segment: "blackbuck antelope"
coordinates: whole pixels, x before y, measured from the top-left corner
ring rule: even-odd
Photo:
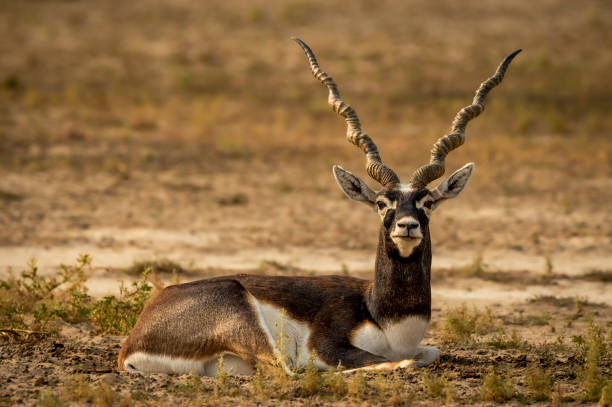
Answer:
[[[210,279],[167,287],[145,307],[129,337],[124,342],[118,360],[119,371],[186,373],[196,370],[200,375],[215,375],[219,358],[223,355],[225,368],[237,374],[250,374],[257,363],[279,363],[287,371],[304,366],[311,360],[320,370],[340,365],[346,368],[390,369],[409,366],[425,366],[435,361],[441,352],[435,347],[419,346],[429,324],[431,313],[430,271],[432,258],[429,225],[429,216],[442,202],[458,195],[468,183],[474,167],[473,163],[467,164],[452,174],[435,189],[427,189],[427,185],[444,174],[446,154],[464,143],[466,124],[483,111],[486,97],[490,90],[501,82],[510,63],[520,50],[514,52],[504,59],[493,76],[480,85],[471,104],[459,111],[452,124],[451,132],[438,140],[431,151],[431,162],[418,168],[406,183],[401,183],[395,172],[384,164],[372,139],[363,132],[356,111],[341,99],[337,86],[331,77],[321,69],[311,49],[300,39],[294,38],[307,55],[313,75],[329,90],[329,105],[347,122],[347,139],[365,153],[367,174],[383,186],[378,192],[370,189],[363,180],[338,166],[333,166],[333,173],[340,187],[348,197],[374,209],[380,217],[380,229],[373,282],[347,276],[275,277],[244,274]]]

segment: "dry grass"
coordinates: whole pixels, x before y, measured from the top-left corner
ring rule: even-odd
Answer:
[[[584,337],[580,336],[572,338],[582,350],[582,356],[585,362],[584,367],[580,370],[579,375],[583,383],[584,392],[583,397],[585,401],[598,401],[601,397],[602,390],[606,384],[606,380],[601,370],[601,366],[602,359],[606,358],[608,350],[601,327],[591,322]]]
[[[532,366],[527,372],[527,388],[529,392],[529,396],[536,402],[549,400],[552,392],[553,380],[550,373],[542,370],[536,366]]]
[[[59,395],[48,393],[42,395],[37,403],[37,407],[60,407],[78,404],[85,404],[97,407],[127,406],[133,405],[134,401],[131,396],[119,393],[114,390],[108,380],[103,378],[98,383],[94,384],[88,382],[85,376],[80,374],[76,374],[71,377],[69,382],[64,386]]]
[[[126,287],[121,283],[119,296],[109,295],[101,299],[94,299],[87,293],[86,282],[90,274],[91,256],[81,255],[74,266],[61,265],[59,278],[41,276],[34,260],[29,263],[27,268],[20,273],[20,277],[13,276],[6,280],[0,280],[0,337],[11,337],[16,338],[48,335],[56,333],[59,321],[71,323],[89,321],[95,324],[100,332],[126,334],[133,327],[149,296],[152,288],[146,281],[151,269],[144,270],[140,281],[133,283],[131,287]]]
[[[447,380],[444,375],[437,377],[433,374],[427,370],[423,370],[422,377],[423,383],[432,398],[439,398],[443,396],[447,396],[447,399],[450,393]]]
[[[479,254],[493,250],[537,256],[540,283],[553,285],[561,278],[559,256],[608,256],[612,238],[609,204],[612,200],[611,86],[608,80],[612,54],[600,51],[612,42],[612,7],[602,1],[560,2],[402,1],[344,3],[294,0],[241,3],[213,0],[203,3],[182,1],[108,2],[97,4],[52,0],[34,3],[28,0],[3,4],[0,15],[0,157],[0,243],[4,248],[94,246],[112,250],[148,248],[154,238],[122,236],[126,230],[207,231],[214,237],[202,243],[184,239],[199,256],[261,248],[333,248],[374,252],[377,222],[365,223],[361,213],[336,190],[329,169],[334,162],[363,176],[363,155],[346,143],[344,123],[327,107],[325,90],[312,79],[302,52],[287,38],[298,34],[314,48],[323,67],[337,80],[344,98],[358,110],[365,130],[377,141],[383,158],[404,178],[427,159],[433,141],[448,130],[454,113],[470,101],[476,87],[511,49],[525,49],[512,65],[503,84],[491,94],[485,113],[469,125],[467,143],[448,157],[448,171],[475,160],[478,170],[462,198],[442,209],[430,225],[436,253],[469,250],[476,254],[471,268],[456,273],[511,286],[536,281],[525,272],[505,273],[488,270]],[[78,386],[70,381],[39,386],[51,392],[30,396],[47,406],[83,404],[124,405],[284,403],[321,404],[430,403],[442,377],[458,386],[434,401],[470,405],[482,398],[519,401],[544,397],[549,371],[556,381],[551,403],[588,401],[610,403],[610,358],[598,343],[610,344],[604,335],[585,328],[584,316],[609,310],[583,299],[556,295],[537,298],[527,306],[549,311],[566,324],[551,335],[544,316],[524,317],[517,311],[500,315],[467,306],[447,309],[431,339],[442,343],[444,357],[427,381],[419,372],[338,375],[302,372],[292,378],[279,370],[263,368],[250,381],[229,377],[223,386],[210,378],[164,377],[165,388],[153,378],[120,376],[118,385],[103,382],[92,366]],[[24,360],[49,355],[55,340],[69,341],[58,332],[65,322],[72,328],[93,323],[93,331],[126,332],[149,293],[144,282],[117,296],[97,300],[79,286],[83,279],[76,264],[54,277],[42,276],[30,266],[23,275],[0,282],[1,357],[11,352]],[[609,283],[609,269],[590,265],[580,279],[601,284]],[[258,272],[289,274],[304,272],[269,261]],[[486,369],[501,364],[517,379],[511,392],[504,376]],[[42,362],[54,366],[60,358],[62,374],[74,368],[75,361],[54,356]],[[542,373],[527,371],[520,353],[541,363]],[[117,349],[96,344],[108,354],[105,369],[113,369]],[[179,268],[179,264],[156,262],[160,274]],[[534,342],[523,325],[542,334],[544,343]],[[500,329],[497,319],[517,324],[517,331]],[[163,247],[174,251],[175,238],[162,240]],[[14,393],[33,388],[34,377]],[[106,229],[111,237],[97,238],[95,232]],[[149,265],[143,263],[132,268],[138,274]],[[566,331],[578,335],[572,345]],[[157,396],[143,390],[155,387]],[[207,270],[211,275],[229,270]]]
[[[440,326],[432,334],[448,347],[441,361],[426,370],[405,370],[373,373],[359,372],[343,374],[341,365],[335,370],[323,372],[316,369],[312,359],[303,370],[288,374],[277,364],[259,366],[251,378],[235,377],[228,374],[221,357],[216,378],[202,378],[195,374],[180,376],[164,376],[160,381],[166,384],[153,396],[137,391],[142,380],[151,380],[146,376],[110,373],[77,372],[64,381],[37,394],[38,406],[61,406],[87,403],[93,406],[194,404],[259,402],[264,406],[287,402],[298,403],[337,403],[353,405],[380,403],[395,405],[409,405],[435,401],[447,404],[470,404],[479,400],[499,403],[511,400],[527,403],[547,401],[554,403],[581,401],[608,403],[610,391],[610,332],[589,318],[579,317],[574,322],[585,326],[570,341],[561,334],[556,342],[540,344],[523,339],[515,329],[508,333],[493,322],[500,319],[489,309],[481,310],[464,306],[445,310]],[[49,342],[56,358],[69,349],[78,350],[80,346],[60,344],[67,340],[58,333],[46,331],[56,339],[34,338],[22,343],[11,338],[8,343],[26,348]],[[24,273],[28,283],[12,282],[22,286],[44,287],[48,280],[41,279],[31,270]],[[116,352],[103,352],[108,363],[114,367]],[[85,255],[76,266],[66,266],[67,270],[89,264]],[[553,386],[553,376],[563,381],[563,389]],[[45,355],[50,353],[41,349],[27,354]],[[47,385],[46,379],[40,376],[36,381],[39,385]],[[465,380],[475,377],[480,378],[469,386]],[[79,326],[73,319],[67,317],[64,321]],[[67,355],[67,362],[72,365],[72,357]],[[574,310],[566,309],[567,314],[574,315]],[[59,313],[57,319],[70,314]],[[22,320],[27,321],[30,317],[24,314]],[[279,342],[284,334],[282,325]],[[488,355],[485,360],[476,355]],[[462,362],[462,357],[468,360],[467,364]],[[535,361],[527,366],[527,360]]]
[[[515,394],[510,376],[497,373],[492,367],[484,378],[480,392],[480,396],[483,401],[492,401],[501,403],[511,399]]]
[[[486,310],[480,311],[474,307],[470,309],[464,304],[455,308],[449,308],[443,311],[442,319],[440,322],[440,332],[441,340],[445,343],[450,343],[467,345],[471,345],[475,343],[476,339],[473,335],[480,335],[488,333],[495,330],[494,318],[491,310],[487,308]]]
[[[519,349],[523,348],[527,346],[526,341],[524,340],[516,329],[512,329],[509,335],[504,331],[496,332],[490,340],[486,341],[486,345],[499,349]]]

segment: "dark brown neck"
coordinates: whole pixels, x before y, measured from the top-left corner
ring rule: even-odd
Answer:
[[[421,316],[429,321],[431,314],[431,292],[430,281],[431,259],[431,245],[428,231],[425,231],[423,240],[414,250],[410,256],[406,258],[400,257],[399,253],[385,232],[384,228],[381,228],[375,266],[375,273],[374,282],[367,298],[367,305],[374,319],[380,324],[397,321],[409,316]]]

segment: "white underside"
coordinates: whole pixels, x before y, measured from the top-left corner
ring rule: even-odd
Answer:
[[[277,358],[282,361],[284,366],[288,371],[298,368],[306,366],[312,357],[315,366],[320,369],[325,369],[329,367],[320,359],[312,355],[308,347],[308,343],[311,333],[310,327],[305,323],[293,319],[281,308],[265,302],[257,300],[254,296],[250,296],[250,300],[256,310],[261,328],[265,332]]]
[[[125,360],[124,367],[127,371],[145,373],[158,373],[183,374],[196,373],[201,376],[216,376],[218,371],[220,355],[205,359],[190,359],[161,355],[149,354],[142,352],[137,352],[132,354]],[[223,352],[223,360],[224,370],[231,374],[251,375],[253,372],[250,366],[235,354],[228,352]]]
[[[366,323],[357,328],[353,333],[351,342],[354,346],[376,355],[381,356],[391,361],[399,361],[414,358],[419,351],[418,345],[423,338],[429,323],[425,318],[412,316],[404,318],[400,322],[389,324],[382,329],[371,323]]]

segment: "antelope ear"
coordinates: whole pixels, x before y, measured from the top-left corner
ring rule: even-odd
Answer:
[[[460,194],[468,183],[471,177],[474,167],[474,163],[468,163],[458,170],[456,171],[441,183],[436,189],[431,192],[430,197],[434,201],[429,206],[433,209],[445,200],[453,198]]]
[[[370,189],[366,183],[356,176],[340,167],[334,164],[333,169],[334,177],[342,190],[350,199],[361,202],[374,209],[375,209],[375,205],[374,205],[376,194],[372,189]]]

